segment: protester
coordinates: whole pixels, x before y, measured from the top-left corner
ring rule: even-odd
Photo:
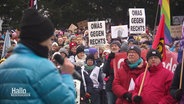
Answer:
[[[76,36],[75,35],[71,35],[70,38],[70,43],[75,42],[76,44]]]
[[[140,95],[138,95],[138,93],[140,89],[141,84],[143,80],[144,73],[141,74],[136,80],[135,85],[135,89],[133,92],[133,101],[134,103],[143,104],[175,104],[176,102],[172,97],[169,92],[169,88],[170,88],[172,82],[173,74],[170,70],[164,68],[162,64],[162,59],[161,55],[157,50],[151,49],[148,52],[146,57],[148,62],[149,67],[147,71],[146,72],[145,80],[144,81]]]
[[[64,48],[60,48],[59,51],[61,55],[63,58],[68,57],[68,51]]]
[[[77,49],[76,54],[73,60],[73,62],[70,60],[74,65],[75,66],[75,70],[80,73],[81,71],[81,67],[84,66],[86,60],[86,56],[84,52],[84,46],[78,46]],[[75,80],[76,79],[81,80],[81,78],[77,78],[79,77],[74,74],[73,76]]]
[[[138,76],[143,72],[144,72],[146,65],[145,61],[141,57],[141,49],[139,47],[135,46],[130,46],[127,52],[127,57],[119,69],[117,69],[116,75],[113,82],[112,89],[115,95],[118,97],[116,101],[116,104],[128,104],[132,102],[131,97],[132,99],[132,92],[134,89],[135,85],[135,81]]]
[[[99,66],[102,71],[103,63],[103,58],[98,56],[100,56],[100,50],[103,48],[99,48],[99,53],[97,49],[98,48],[94,48],[93,47],[89,48],[89,54],[94,56],[94,65],[98,66],[98,68]],[[106,104],[107,101],[106,96],[105,88],[105,84],[103,84],[103,89],[100,90],[100,104]],[[104,73],[102,73],[102,77],[105,77]],[[104,83],[105,83],[104,79],[103,82]]]
[[[128,46],[130,47],[135,45],[139,45],[139,41],[138,41],[133,38],[131,39],[129,39],[128,42]]]
[[[48,56],[49,48],[51,44],[51,40],[54,32],[54,26],[48,18],[42,16],[34,9],[27,9],[24,13],[21,22],[21,28],[20,41],[15,48],[12,55],[0,65],[0,102],[3,104],[13,104],[17,103],[28,104],[75,104],[76,93],[73,80],[71,75],[74,71],[74,67],[65,57],[62,67],[62,74],[59,73],[57,69],[52,62],[48,60]]]
[[[53,54],[58,51],[58,47],[59,48],[57,43],[55,42],[53,42],[51,46],[51,48],[50,53]]]
[[[95,62],[94,64],[98,66],[99,68],[101,65],[103,60],[100,58],[99,57],[99,53],[97,49],[98,48],[89,48],[89,54],[92,54],[94,56]]]
[[[174,52],[178,53],[179,48],[180,46],[180,42],[178,40],[175,44],[175,47]]]
[[[81,45],[77,47],[75,58],[74,61],[75,59],[75,65],[82,67],[85,63],[86,59],[86,56],[84,52],[84,46]]]
[[[102,89],[103,85],[102,72],[99,67],[94,64],[94,62],[95,60],[93,55],[92,54],[88,55],[86,59],[86,63],[82,70],[88,71],[87,72],[89,75],[93,83],[93,92],[91,96],[91,103],[94,104],[101,104],[100,101],[101,103],[100,99],[101,101],[100,96],[100,92]]]
[[[129,48],[127,42],[123,41],[122,46],[121,44],[120,52],[127,52],[128,48]]]
[[[105,89],[106,89],[107,100],[108,104],[114,104],[116,100],[116,97],[112,91],[112,83],[114,79],[114,75],[113,62],[112,60],[115,58],[115,53],[119,52],[120,51],[121,43],[118,41],[114,41],[110,44],[110,48],[111,52],[108,56],[107,60],[106,60],[104,65],[103,67],[103,71],[106,75],[105,79],[106,81],[106,85]]]
[[[180,42],[177,40],[173,41],[172,43],[168,44],[169,48],[170,51],[178,53],[179,48],[180,46]]]
[[[57,60],[56,61],[54,57],[56,57],[54,56],[58,54],[59,55],[62,57],[63,56],[59,53],[61,52],[54,52],[56,53],[52,54],[52,58],[51,56],[50,59],[54,64],[56,66],[60,73],[61,73],[61,70],[59,70],[61,68],[61,64],[58,63]],[[64,56],[63,58],[65,58]]]
[[[0,38],[2,38],[4,40],[5,39],[6,31],[2,31],[4,32],[2,33]]]
[[[184,102],[184,95],[183,91],[184,87],[184,81],[182,76],[182,83],[181,81],[182,84],[180,89],[179,87],[180,83],[180,79],[181,67],[182,65],[180,64],[182,63],[178,64],[176,69],[174,73],[174,78],[173,78],[170,90],[170,92],[174,99],[175,99],[180,103],[178,104],[183,104]]]
[[[86,45],[83,43],[85,43],[81,35],[79,35],[76,37],[76,41],[77,45]]]
[[[106,37],[107,43],[109,43],[110,44],[112,40],[111,33],[107,33]]]
[[[64,42],[62,37],[58,38],[57,40],[59,48],[62,48],[64,46]]]
[[[103,53],[105,48],[102,46],[100,46],[99,49],[99,57],[102,61],[103,59]]]
[[[134,42],[135,44],[135,40],[133,39],[129,39],[128,41],[128,45],[129,47],[135,45]]]
[[[89,74],[85,69],[84,71],[84,66],[79,70],[78,71],[82,78],[81,82],[80,91],[80,104],[91,104],[92,103],[91,98],[91,96],[93,92],[93,84],[92,80],[89,75]]]
[[[69,45],[69,59],[73,64],[75,61],[76,52],[77,48],[77,44],[75,42],[71,42]]]

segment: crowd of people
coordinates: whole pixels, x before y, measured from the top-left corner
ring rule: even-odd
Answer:
[[[111,39],[111,32],[107,32],[106,41],[107,39],[107,44],[102,46],[89,46],[88,28],[77,29],[73,31],[69,30],[59,30],[55,29],[51,21],[47,18],[42,16],[35,9],[26,9],[22,18],[20,29],[16,29],[15,31],[10,31],[11,41],[11,46],[8,50],[5,56],[1,57],[0,64],[0,102],[3,104],[15,103],[36,104],[41,104],[45,103],[52,104],[75,104],[75,100],[77,95],[74,85],[73,79],[77,79],[81,81],[80,90],[80,104],[156,104],[177,104],[177,102],[184,103],[183,85],[184,81],[179,89],[181,68],[183,66],[179,63],[174,74],[169,70],[163,67],[161,54],[158,51],[151,48],[154,36],[148,32],[144,34],[134,35],[136,34],[131,34],[126,38],[121,38]],[[121,53],[124,52],[128,55],[121,64],[120,68],[115,72],[114,69],[113,61],[117,53]],[[169,51],[176,52],[177,54],[179,47],[179,39],[173,39],[173,43],[165,45]],[[3,31],[0,35],[0,54],[2,53],[4,41],[6,35],[6,31]],[[19,93],[14,92],[13,88],[18,89],[25,89],[26,93],[30,94],[30,96],[20,96]],[[142,50],[147,50],[146,59],[142,58],[141,53]],[[59,55],[62,62],[58,62],[54,56]],[[13,97],[12,93],[18,95]],[[75,74],[73,74],[78,72],[79,76]]]

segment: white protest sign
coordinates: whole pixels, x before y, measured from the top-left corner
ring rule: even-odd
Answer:
[[[70,29],[73,33],[75,30],[76,28],[77,30],[77,26],[76,26],[73,24],[71,24],[68,29],[69,31]]]
[[[119,26],[111,26],[111,34],[112,38],[117,38],[128,37],[128,26],[126,25],[123,25]]]
[[[80,81],[76,79],[74,79],[74,82],[77,94],[76,101],[75,99],[76,104],[80,104],[80,91],[81,81]]]
[[[146,24],[145,13],[145,9],[143,8],[129,8],[129,28],[130,34],[139,34],[146,33]]]
[[[182,24],[184,21],[184,16],[174,16],[173,15],[172,20],[173,25],[182,25]]]
[[[105,25],[105,21],[96,21],[92,22],[88,22],[89,37],[89,46],[101,45],[105,45],[106,43],[106,32]]]

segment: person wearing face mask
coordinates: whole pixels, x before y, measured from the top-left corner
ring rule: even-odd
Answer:
[[[104,72],[106,76],[105,79],[106,83],[105,87],[107,99],[108,104],[114,104],[116,100],[116,97],[112,91],[112,83],[114,79],[114,73],[113,64],[113,60],[115,57],[115,53],[119,52],[121,47],[121,43],[119,41],[115,40],[110,44],[110,48],[111,52],[108,56],[108,57],[105,61],[105,63],[103,67],[103,74]]]
[[[21,22],[21,26],[20,41],[15,47],[11,56],[6,59],[0,66],[0,103],[5,104],[63,104],[75,104],[76,93],[72,75],[74,72],[74,66],[66,57],[62,66],[62,74],[60,74],[56,67],[48,58],[49,49],[52,42],[52,38],[54,33],[54,26],[51,21],[47,18],[43,16],[35,9],[30,8],[25,10]]]
[[[172,81],[173,77],[173,73],[169,70],[163,67],[162,62],[162,58],[160,53],[159,52],[159,51],[152,49],[150,49],[147,54],[146,59],[147,57],[148,66],[149,66],[147,71],[146,69],[146,74],[144,73],[142,73],[136,80],[135,84],[135,88],[133,92],[132,99],[133,97],[133,102],[137,104],[176,104],[176,100],[174,100],[170,94],[170,89],[169,91]],[[145,74],[145,77],[144,82],[142,87],[142,91],[139,93],[140,88],[143,78],[144,74]]]
[[[115,78],[114,79],[112,86],[113,86],[112,89],[115,95],[118,97],[116,101],[116,104],[131,104],[132,102],[131,98],[132,96],[132,92],[134,89],[135,85],[135,81],[138,76],[143,72],[144,72],[146,65],[145,61],[141,57],[141,49],[137,46],[130,46],[127,52],[127,57],[124,62],[123,62],[121,67],[117,70],[116,74],[117,74]]]

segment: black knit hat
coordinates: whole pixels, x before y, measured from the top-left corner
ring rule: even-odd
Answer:
[[[136,51],[139,56],[141,56],[141,49],[137,46],[130,46],[127,52],[127,53],[131,50],[132,50]]]
[[[113,42],[109,45],[111,46],[112,44],[116,44],[120,49],[121,47],[121,43],[117,40],[113,40],[115,41],[111,41]]]
[[[38,12],[36,9],[31,9],[30,7],[29,9],[25,10],[21,21],[21,24],[20,29],[21,27],[20,39],[25,41],[26,40],[30,40],[35,41],[39,43],[44,41],[45,40],[46,40],[52,36],[54,32],[54,26],[53,24],[48,18],[44,17],[40,14]]]
[[[83,52],[84,52],[84,46],[80,46],[82,45],[78,46],[76,50],[76,54]]]
[[[148,60],[151,56],[155,56],[159,57],[162,62],[162,58],[161,55],[159,51],[154,49],[150,49],[147,54],[146,59],[147,57],[147,62]]]
[[[89,54],[86,58],[86,63],[87,61],[87,60],[92,59],[94,62],[95,58],[94,60],[94,55],[93,54]]]

